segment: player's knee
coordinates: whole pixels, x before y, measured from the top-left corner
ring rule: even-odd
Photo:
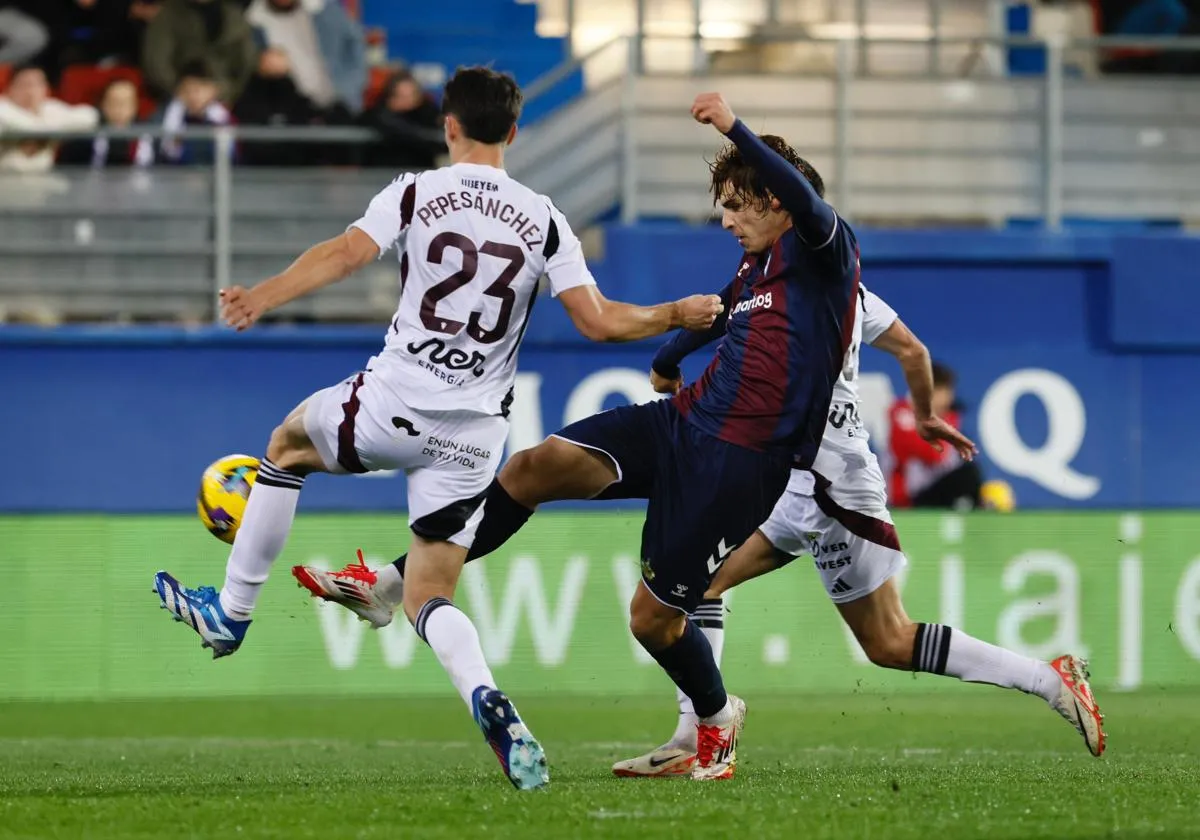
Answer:
[[[501,483],[512,498],[525,505],[532,507],[554,498],[550,488],[553,478],[558,474],[559,464],[549,440],[538,445],[513,454],[503,469],[501,476]]]
[[[305,474],[320,467],[316,460],[315,452],[303,429],[302,421],[290,418],[275,428],[270,436],[266,454],[268,459],[281,469]]]
[[[683,616],[678,615],[667,618],[659,615],[634,611],[630,617],[629,629],[641,645],[648,650],[661,650],[669,647],[677,641],[684,628]]]
[[[909,669],[912,656],[912,642],[901,633],[881,631],[863,634],[859,637],[859,641],[867,657],[873,664],[885,668],[904,670]]]

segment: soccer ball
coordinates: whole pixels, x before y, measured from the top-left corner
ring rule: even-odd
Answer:
[[[260,463],[258,459],[249,455],[233,454],[222,458],[209,465],[203,474],[197,498],[197,510],[200,519],[208,531],[225,543],[233,544],[245,509],[247,500],[256,479]]]

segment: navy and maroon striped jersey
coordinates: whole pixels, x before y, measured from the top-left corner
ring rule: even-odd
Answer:
[[[734,281],[722,292],[727,315],[722,317],[724,336],[713,359],[702,376],[673,399],[686,420],[707,433],[731,443],[757,450],[781,450],[793,453],[797,469],[810,467],[820,445],[835,383],[839,376],[854,326],[860,270],[857,241],[850,227],[837,216],[827,243],[813,249],[791,228],[766,254],[744,254]],[[677,364],[677,359],[656,360],[656,369]]]

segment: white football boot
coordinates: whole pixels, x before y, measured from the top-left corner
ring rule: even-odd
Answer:
[[[376,629],[389,625],[394,615],[394,607],[384,600],[376,587],[377,575],[366,564],[360,548],[357,552],[358,562],[349,564],[339,571],[327,571],[310,565],[297,565],[292,568],[292,573],[300,585],[314,596],[340,605],[352,611]]]
[[[681,777],[690,775],[697,756],[696,748],[674,743],[667,743],[643,755],[615,763],[612,767],[613,774],[619,777]]]
[[[697,724],[697,757],[691,771],[691,778],[695,780],[720,780],[732,778],[736,768],[736,751],[737,741],[744,726],[746,714],[746,704],[738,697],[729,694],[728,698],[733,708],[733,716],[731,721],[724,725],[714,725],[701,723]]]
[[[1050,703],[1051,707],[1075,727],[1084,738],[1086,746],[1093,755],[1098,757],[1105,751],[1106,735],[1103,728],[1104,717],[1093,695],[1088,682],[1089,675],[1087,661],[1072,655],[1065,655],[1052,660],[1049,664],[1054,668],[1062,683],[1058,696]]]

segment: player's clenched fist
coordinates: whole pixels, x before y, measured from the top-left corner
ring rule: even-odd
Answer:
[[[701,330],[709,328],[724,309],[720,296],[709,294],[703,294],[687,297],[677,302],[680,326],[689,330]]]
[[[699,94],[694,101],[691,112],[696,121],[705,124],[710,124],[723,133],[730,131],[736,122],[736,116],[724,98],[720,93],[713,92]]]
[[[256,301],[253,292],[240,286],[235,286],[228,289],[220,289],[220,308],[222,321],[241,332],[256,323],[263,313],[262,307]]]

